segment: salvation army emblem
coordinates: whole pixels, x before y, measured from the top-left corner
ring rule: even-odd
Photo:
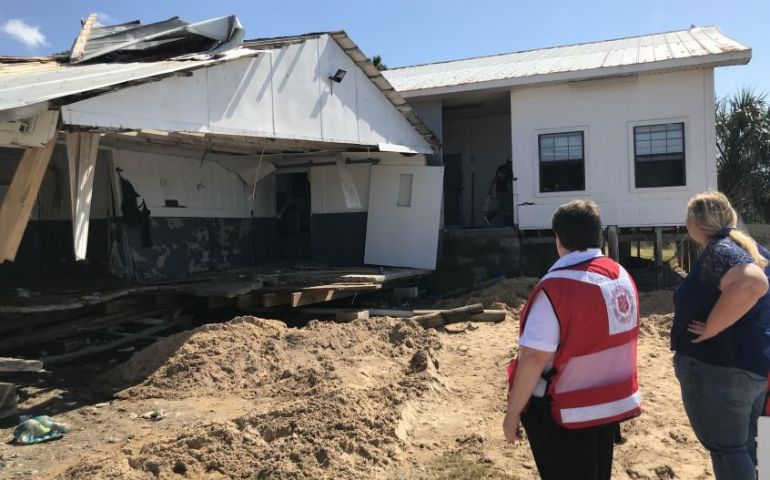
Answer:
[[[617,321],[623,324],[628,324],[634,320],[634,299],[633,294],[630,290],[620,284],[619,286],[614,287],[611,293],[613,312]]]

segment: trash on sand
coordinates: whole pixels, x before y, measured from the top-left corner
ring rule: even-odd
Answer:
[[[69,425],[63,423],[57,422],[49,416],[38,416],[24,421],[13,431],[14,442],[17,444],[33,444],[60,438],[66,433],[70,431]]]
[[[165,411],[161,410],[153,410],[155,411],[146,412],[141,415],[142,418],[147,419],[154,421],[158,421],[163,419],[167,417],[167,413]]]

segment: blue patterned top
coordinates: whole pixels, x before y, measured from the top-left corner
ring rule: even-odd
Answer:
[[[727,237],[713,240],[705,249],[688,275],[680,284],[674,293],[675,316],[671,333],[671,346],[673,350],[712,365],[740,368],[766,377],[770,371],[770,293],[765,295],[738,321],[713,338],[698,344],[690,342],[696,336],[687,331],[687,326],[692,320],[705,321],[722,293],[719,288],[722,277],[733,267],[754,262],[752,257],[731,239]],[[770,260],[770,252],[759,246],[761,254]],[[770,277],[770,266],[765,271]]]
[[[719,288],[722,277],[734,266],[753,263],[753,258],[730,238],[723,238],[712,241],[705,249],[698,261],[700,268],[700,273],[699,278],[700,282],[712,288]]]

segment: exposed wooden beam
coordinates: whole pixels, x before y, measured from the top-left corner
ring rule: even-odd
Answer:
[[[74,251],[76,260],[84,260],[86,256],[94,175],[100,135],[95,133],[65,133],[67,149],[70,185],[70,191],[73,232]]]
[[[55,145],[55,137],[42,147],[27,148],[15,172],[11,183],[0,206],[0,263],[14,260],[30,217],[31,212],[36,200]]]
[[[91,13],[83,23],[82,27],[71,49],[70,56],[70,63],[76,63],[81,60],[85,52],[85,46],[96,23],[97,17],[97,13]]]

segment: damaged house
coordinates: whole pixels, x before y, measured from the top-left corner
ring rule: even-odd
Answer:
[[[560,204],[576,198],[596,200],[601,209],[611,245],[619,245],[621,259],[630,255],[632,242],[640,240],[682,239],[685,205],[693,194],[717,187],[716,160],[714,70],[719,67],[749,63],[752,50],[723,33],[718,27],[692,27],[684,30],[396,68],[383,73],[441,140],[440,164],[445,166],[443,213],[446,227],[443,260],[447,264],[472,257],[481,277],[519,265],[518,248],[541,241],[550,244],[550,219]],[[509,215],[488,215],[487,200],[497,171],[504,171],[505,194],[499,198]],[[489,246],[479,255],[479,245]]]
[[[244,41],[244,30],[234,16],[190,24],[177,18],[153,24],[99,25],[94,14],[85,21],[68,58],[1,58],[0,63],[0,255],[4,302],[0,314],[18,319],[31,312],[63,311],[106,302],[106,297],[168,289],[255,306],[304,305],[379,288],[390,280],[417,277],[436,267],[443,167],[426,165],[438,146],[437,139],[343,31]],[[63,295],[17,288],[26,277],[42,278],[69,267],[99,295],[93,296],[71,284],[58,286]],[[238,271],[227,277],[213,277],[207,274]],[[120,285],[119,293],[108,293],[112,284]],[[318,266],[339,267],[331,271],[318,270]]]

